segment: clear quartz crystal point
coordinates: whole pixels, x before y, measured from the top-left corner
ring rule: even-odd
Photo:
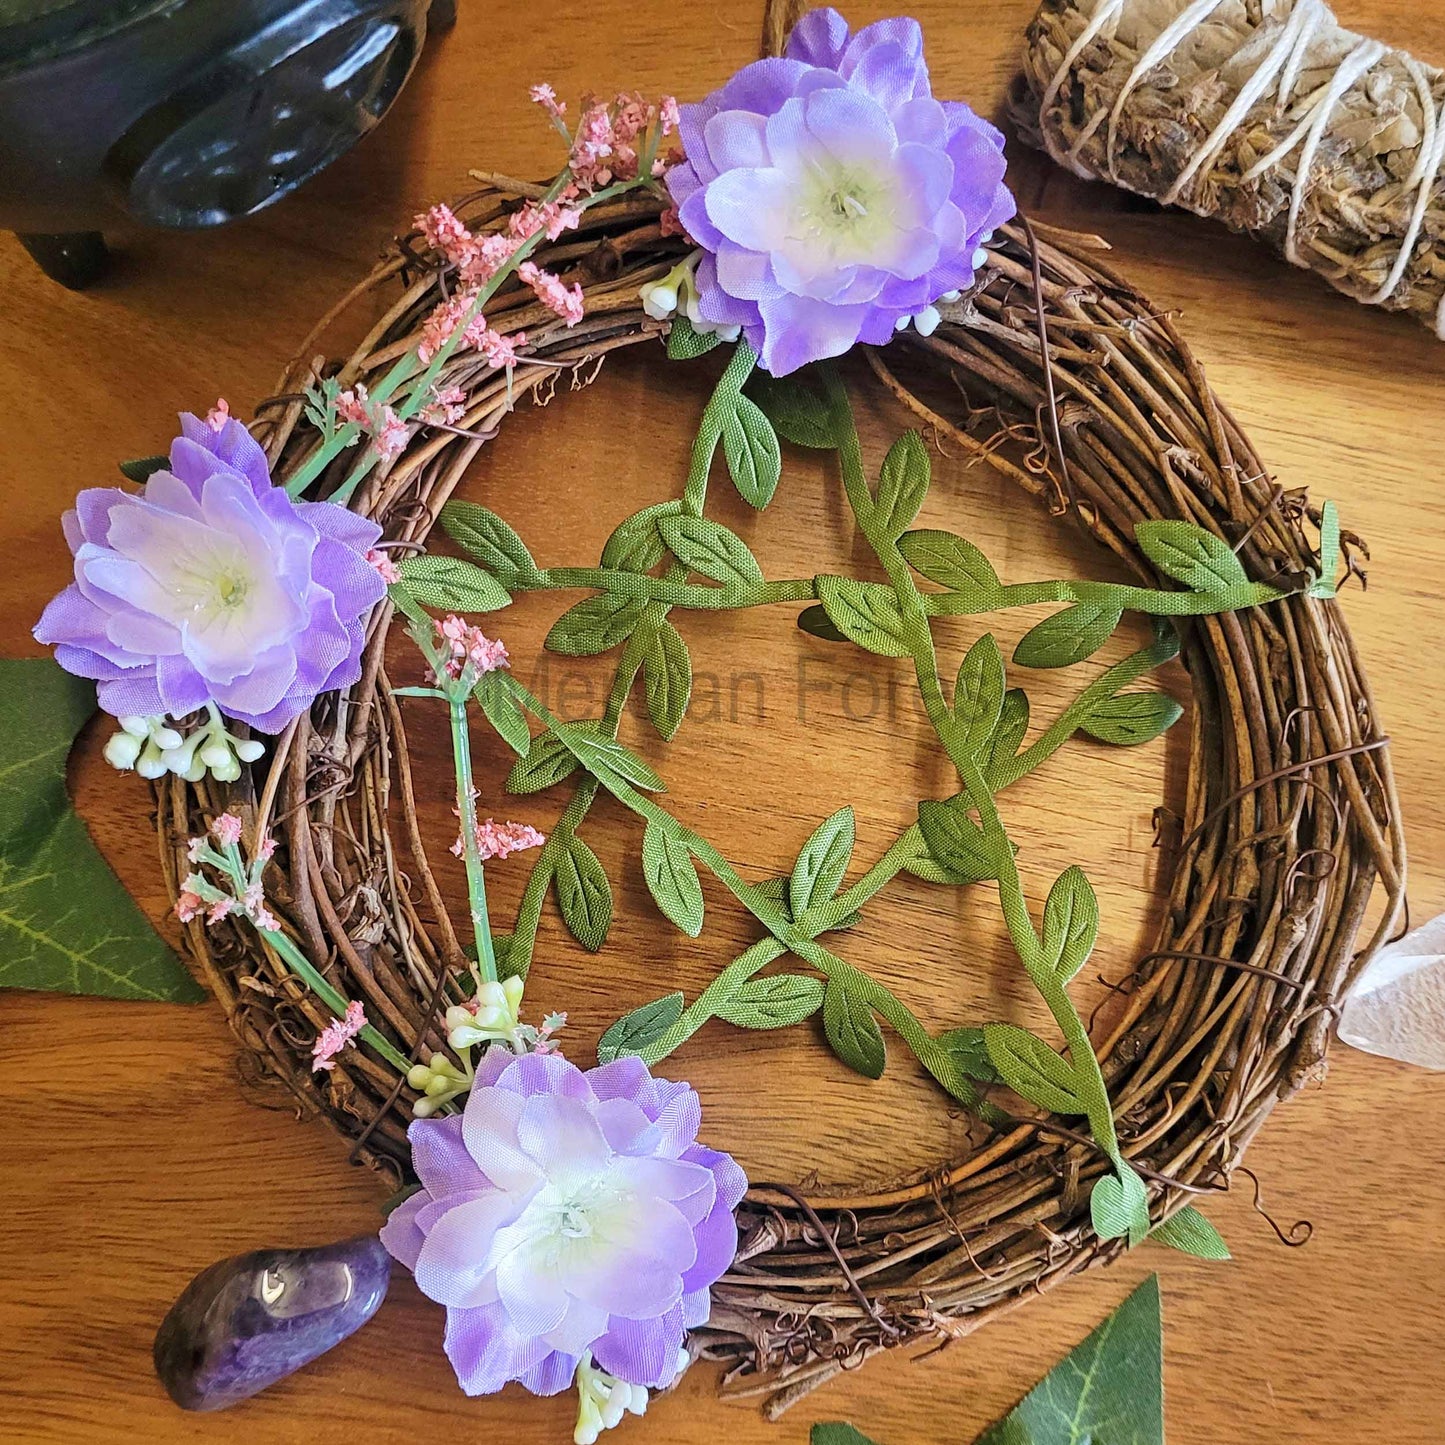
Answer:
[[[1445,1071],[1445,915],[1441,915],[1380,950],[1366,967],[1344,1001],[1338,1031],[1340,1039],[1356,1048],[1427,1068]]]

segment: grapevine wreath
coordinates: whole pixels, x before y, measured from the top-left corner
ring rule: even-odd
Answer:
[[[1404,892],[1404,851],[1385,735],[1334,590],[1360,548],[1333,511],[1275,483],[1171,322],[1104,262],[1102,242],[1012,218],[998,134],[964,107],[932,101],[913,22],[885,22],[851,37],[840,16],[772,6],[762,62],[680,120],[688,158],[667,154],[675,104],[585,102],[574,126],[546,86],[533,92],[567,138],[570,164],[551,185],[486,174],[461,202],[431,210],[309,338],[247,433],[221,408],[198,421],[146,483],[145,506],[202,518],[238,485],[274,529],[311,526],[337,641],[308,696],[301,664],[281,701],[240,703],[238,667],[201,659],[225,688],[167,708],[175,658],[142,669],[82,640],[95,585],[41,622],[61,661],[98,678],[123,725],[107,756],[154,779],[161,856],[192,960],[252,1060],[328,1121],[402,1193],[382,1237],[449,1312],[448,1353],[473,1394],[514,1378],[543,1393],[579,1384],[582,1440],[693,1357],[723,1361],[727,1394],[762,1397],[773,1415],[834,1374],[896,1345],[947,1343],[1174,1221],[1229,1178],[1274,1105],[1321,1075],[1336,1002],[1395,921]],[[756,887],[668,812],[660,778],[615,736],[634,683],[657,730],[670,738],[687,710],[687,655],[668,613],[789,602],[820,639],[912,661],[929,717],[960,777],[857,883],[843,887],[855,842],[847,808],[822,823],[785,879]],[[676,1122],[697,1097],[647,1072],[710,1018],[770,1028],[818,1016],[830,1047],[862,1075],[882,1072],[882,1020],[980,1129],[971,1153],[913,1183],[835,1198],[755,1183]],[[428,1250],[467,1210],[491,1209],[541,1092],[559,1121],[570,1107],[601,1117],[619,1157],[680,1128],[678,1147],[630,1163],[675,1223],[703,1186],[685,1258],[728,1251],[645,1318],[648,1345],[629,1353],[570,1296],[521,1343],[502,1268],[428,1266]],[[1066,992],[1097,934],[1097,903],[1079,868],[1060,875],[1039,921],[1030,912],[994,796],[1080,730],[1119,744],[1150,740],[1179,716],[1169,699],[1127,685],[1179,654],[1193,683],[1187,784],[1161,929],[1106,1030],[1089,1032]],[[595,568],[543,569],[509,522],[453,494],[480,450],[519,408],[597,381],[611,352],[653,346],[712,380],[686,489],[620,525]],[[607,882],[578,832],[600,791],[643,817],[642,870],[661,912],[694,937],[702,926],[701,863],[759,920],[764,934],[695,1001],[668,994],[619,1019],[586,1075],[556,1053],[560,1017],[521,1023],[522,982],[549,892],[583,945],[601,946]],[[782,247],[763,273],[725,221],[728,184],[764,175],[757,145],[806,153],[827,102],[833,149],[886,110],[916,185],[899,207],[931,194],[938,219],[918,284],[890,281],[862,306],[834,307]],[[929,1034],[895,997],[839,957],[853,912],[902,869],[945,887],[997,888],[1013,943],[1064,1037],[1066,1051],[1008,1024]],[[1129,566],[1138,583],[1003,583],[975,546],[948,532],[910,528],[930,480],[927,439],[996,467],[1063,525],[1080,526]],[[889,579],[766,583],[745,544],[704,511],[715,456],[748,502],[766,507],[782,467],[782,442],[833,453],[854,521]],[[939,683],[930,618],[1058,602],[1017,648],[1019,666],[1069,666],[1097,652],[1127,609],[1155,618],[1153,642],[1100,676],[1027,747],[1028,710],[989,634],[970,646],[950,700]],[[561,723],[507,671],[505,648],[459,614],[497,611],[514,591],[587,588],[548,636],[563,654],[620,653],[616,685],[600,723]],[[434,873],[441,845],[421,837],[407,735],[444,704],[452,724],[471,916],[450,918]],[[516,754],[511,791],[571,790],[553,834],[476,816],[467,716]],[[862,456],[836,357],[859,341],[865,367],[920,423],[880,460]],[[514,932],[494,932],[486,913],[483,862],[519,849],[536,853]],[[121,535],[125,503],[80,505],[76,576]],[[380,297],[385,311],[346,359],[315,357],[327,328]],[[384,652],[393,623],[404,624],[432,669],[427,687],[390,675]],[[882,225],[876,190],[830,192],[823,228]],[[478,1151],[479,1111],[503,1098],[521,1124]],[[929,179],[928,134],[957,162],[952,192]],[[568,1242],[592,1229],[576,1202],[559,1207]],[[446,1171],[472,1170],[471,1193],[447,1195]],[[626,1110],[643,1132],[626,1148],[614,1138]],[[779,137],[791,106],[813,126]],[[458,548],[428,550],[439,522]]]

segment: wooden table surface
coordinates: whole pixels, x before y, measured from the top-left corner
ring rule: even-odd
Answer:
[[[506,1437],[521,1445],[570,1439],[571,1403],[462,1397],[440,1353],[441,1313],[399,1277],[376,1323],[308,1371],[229,1414],[193,1418],[171,1407],[150,1373],[149,1346],[159,1315],[193,1272],[221,1255],[267,1244],[316,1242],[375,1227],[379,1188],[327,1130],[248,1096],[219,1010],[0,994],[0,1088],[7,1118],[0,1178],[0,1438],[19,1441],[381,1442]],[[0,239],[0,444],[7,496],[0,512],[0,649],[33,656],[28,627],[69,570],[56,519],[79,487],[114,478],[114,459],[159,451],[177,412],[226,395],[240,412],[262,398],[314,317],[362,273],[387,237],[427,201],[463,190],[469,164],[539,175],[558,163],[525,86],[546,78],[564,95],[634,86],[699,96],[756,53],[756,7],[597,0],[582,13],[463,2],[458,28],[435,45],[382,130],[297,197],[217,235],[123,235],[114,277],[79,296],[47,282],[9,238]],[[1236,1260],[1211,1266],[1148,1246],[923,1363],[888,1358],[813,1395],[776,1425],[718,1402],[703,1368],[619,1439],[794,1444],[815,1419],[849,1418],[886,1445],[971,1441],[1151,1270],[1163,1278],[1169,1438],[1177,1445],[1365,1441],[1426,1445],[1445,1439],[1445,1079],[1337,1047],[1327,1083],[1280,1109],[1249,1154],[1275,1219],[1314,1223],[1307,1248],[1286,1249],[1252,1207],[1247,1180],[1209,1207]],[[1389,730],[1412,854],[1411,904],[1417,921],[1445,909],[1445,674],[1438,657],[1445,606],[1445,347],[1404,321],[1356,306],[1209,224],[1154,212],[1020,155],[1015,184],[1035,215],[1101,232],[1160,306],[1183,309],[1187,333],[1282,482],[1333,498],[1374,549],[1369,590],[1345,598]],[[816,656],[783,616],[691,628],[698,670],[716,672],[720,693],[665,761],[676,809],[739,860],[780,868],[819,818],[851,798],[870,855],[940,773],[909,704],[891,718],[866,664],[797,676]],[[709,1138],[773,1177],[888,1178],[946,1159],[958,1130],[904,1057],[877,1086],[843,1072],[808,1032],[741,1036],[714,1025],[669,1064],[703,1090]],[[518,420],[480,459],[467,491],[504,511],[549,562],[580,561],[632,507],[673,494],[700,404],[697,382],[654,357],[620,362],[589,392]],[[1148,933],[1157,866],[1148,824],[1154,801],[1179,786],[1179,749],[1167,743],[1133,754],[1083,748],[1010,796],[1008,810],[1035,895],[1065,862],[1086,859],[1107,914],[1098,971],[1116,978]],[[696,945],[661,924],[644,896],[631,823],[603,811],[590,832],[617,884],[619,918],[606,953],[592,961],[548,921],[530,994],[571,1010],[578,1058],[609,1019],[664,986],[697,990],[744,932],[719,898]],[[1035,1018],[981,890],[959,903],[917,884],[871,914],[851,955],[943,1020]],[[994,477],[942,459],[927,519],[973,535],[1012,581],[1100,565]],[[921,3],[937,92],[998,111],[1031,0]],[[849,547],[826,472],[799,465],[765,519],[722,505],[775,576],[848,564]],[[144,791],[100,765],[94,728],[73,769],[78,803],[127,885],[162,919]],[[1344,21],[1445,62],[1445,28],[1434,6],[1407,0],[1341,0]],[[432,828],[445,829],[444,738],[418,723]],[[507,625],[515,654],[531,659],[556,601],[532,598]],[[600,671],[550,675],[553,702],[579,713]],[[871,400],[865,438],[876,449],[903,419]],[[514,907],[520,875],[500,868],[500,911]],[[499,758],[478,757],[487,787],[500,778]]]

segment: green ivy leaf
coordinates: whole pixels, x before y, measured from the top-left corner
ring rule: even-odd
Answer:
[[[1341,530],[1338,509],[1332,501],[1326,501],[1322,507],[1320,529],[1319,566],[1318,576],[1308,589],[1309,596],[1328,600],[1336,596],[1336,579],[1341,559]]]
[[[976,1445],[1154,1445],[1164,1445],[1162,1321],[1157,1276],[1140,1285],[1117,1310],[1054,1368],[1006,1418],[985,1432]],[[826,1445],[847,1445],[841,1440]]]
[[[579,757],[585,768],[605,784],[619,780],[644,791],[666,792],[665,783],[652,768],[622,743],[600,733],[591,724],[563,724],[559,729],[567,744]]]
[[[146,457],[119,462],[119,471],[129,480],[138,484],[145,484],[153,473],[169,468],[169,457],[164,455]]]
[[[813,1424],[810,1432],[809,1445],[875,1445],[875,1443],[849,1424],[838,1422]]]
[[[763,581],[762,569],[742,539],[722,525],[706,517],[682,514],[662,517],[657,520],[658,530],[667,546],[684,565],[706,577],[727,584],[744,585]]]
[[[969,753],[976,754],[995,734],[1000,720],[1005,690],[1004,664],[998,645],[992,634],[984,634],[971,646],[960,667],[954,693],[953,710],[964,735],[964,746]]]
[[[675,736],[686,712],[691,695],[692,675],[689,652],[686,643],[673,625],[665,619],[660,619],[649,628],[642,656],[645,694],[649,715],[660,736],[669,740]]]
[[[575,755],[552,730],[548,729],[533,737],[524,755],[514,765],[505,785],[512,794],[529,794],[542,791],[569,776],[580,765]],[[594,730],[599,726],[594,720],[586,723],[571,724],[572,728],[588,728]]]
[[[564,922],[572,936],[590,952],[598,952],[605,942],[612,918],[612,893],[602,865],[588,845],[574,833],[567,836],[565,847],[555,865],[554,878],[558,901]]]
[[[1016,647],[1013,658],[1016,664],[1033,668],[1055,668],[1073,665],[1089,657],[1107,642],[1122,618],[1122,609],[1108,604],[1077,603],[1045,619],[1025,634]]]
[[[1028,698],[1023,689],[1010,689],[1004,694],[998,724],[986,750],[980,755],[980,763],[987,779],[995,789],[1002,770],[1012,763],[1027,732],[1030,713]]]
[[[1001,1079],[1021,1097],[1053,1113],[1064,1115],[1079,1115],[1088,1113],[1088,1106],[1081,1094],[1073,1067],[1065,1058],[1028,1031],[1005,1022],[984,1025],[982,1033],[989,1058]]]
[[[442,508],[439,519],[445,532],[466,551],[473,556],[506,587],[536,577],[536,564],[521,538],[505,521],[485,507],[465,501],[450,501]]]
[[[699,937],[704,919],[704,898],[698,873],[684,841],[671,830],[650,819],[644,831],[642,858],[645,879],[652,897],[666,917],[690,937]]]
[[[924,529],[904,533],[898,540],[899,551],[914,569],[929,580],[957,592],[992,592],[1000,586],[998,575],[984,554],[972,543],[947,531]]]
[[[722,440],[728,470],[740,495],[754,508],[761,510],[771,501],[781,474],[781,454],[777,435],[770,421],[760,408],[746,396],[738,395],[734,406],[724,417]]]
[[[994,845],[970,814],[967,799],[960,794],[948,800],[923,800],[919,806],[919,826],[933,860],[951,877],[946,881],[975,882],[997,878],[1004,864],[996,855]]]
[[[1248,576],[1239,558],[1224,540],[1206,529],[1182,520],[1153,520],[1136,523],[1135,535],[1141,551],[1163,572],[1199,593],[1218,593],[1248,582]]]
[[[700,332],[695,329],[686,315],[679,311],[674,316],[668,333],[666,350],[669,360],[693,360],[709,352],[720,344],[721,337],[715,332]]]
[[[975,1027],[963,1027],[942,1034],[934,1041],[940,1057],[927,1065],[931,1074],[955,1097],[968,1104],[977,1102],[977,1084],[987,1085],[998,1081],[998,1072],[989,1056],[983,1030]]]
[[[716,1016],[738,1027],[749,1029],[773,1029],[793,1025],[807,1018],[823,1004],[825,988],[818,980],[809,976],[783,973],[748,981],[716,1010]]]
[[[485,673],[479,678],[473,694],[488,720],[497,733],[520,758],[525,758],[531,747],[531,734],[525,713],[508,685],[507,674],[500,670]]]
[[[886,1047],[872,1008],[837,979],[830,979],[826,987],[823,1008],[823,1019],[826,1038],[838,1058],[849,1067],[869,1078],[877,1079],[883,1074],[886,1063]]]
[[[838,643],[846,643],[850,639],[835,626],[822,604],[812,604],[801,612],[796,620],[799,629],[822,640]]]
[[[818,595],[829,619],[845,637],[872,652],[891,657],[907,657],[911,654],[896,596],[890,587],[842,577],[824,575],[817,578]]]
[[[917,431],[911,430],[902,434],[891,446],[882,465],[873,514],[873,525],[892,541],[906,530],[921,508],[930,484],[931,468],[929,457],[921,436]]]
[[[1043,914],[1042,943],[1050,968],[1065,985],[1074,978],[1094,947],[1100,924],[1099,907],[1094,889],[1081,868],[1074,864],[1061,873],[1049,892]]]
[[[1157,692],[1116,694],[1100,703],[1081,724],[1082,730],[1100,741],[1122,746],[1135,746],[1152,741],[1170,728],[1182,716],[1183,708],[1173,697]]]
[[[600,560],[602,567],[640,573],[648,573],[661,562],[667,550],[657,527],[658,518],[677,514],[683,507],[678,499],[648,506],[627,518],[616,527],[604,545]]]
[[[685,1002],[682,992],[675,992],[643,1005],[620,1018],[604,1032],[599,1042],[597,1054],[599,1063],[605,1064],[621,1057],[639,1054],[663,1036],[681,1017]]]
[[[568,656],[589,656],[598,655],[618,646],[630,636],[646,605],[646,599],[629,597],[616,593],[603,593],[579,602],[562,614],[553,625],[544,641],[544,646],[552,652]]]
[[[1091,1219],[1097,1235],[1102,1239],[1128,1237],[1131,1246],[1139,1244],[1150,1232],[1147,1190],[1141,1178],[1125,1163],[1119,1163],[1119,1174],[1105,1175],[1096,1181],[1090,1196]]]
[[[811,835],[797,857],[789,885],[789,899],[792,916],[796,919],[812,906],[830,899],[837,890],[847,870],[856,839],[855,817],[851,806],[845,806],[826,819]]]
[[[401,580],[394,585],[423,605],[450,612],[469,613],[494,611],[510,605],[511,596],[497,579],[472,563],[448,556],[424,555],[405,558],[397,565]]]
[[[798,446],[815,449],[837,449],[837,427],[827,403],[793,376],[778,378],[756,369],[747,383],[747,390],[773,425],[778,435]]]
[[[1185,1206],[1169,1219],[1154,1226],[1148,1237],[1188,1255],[1211,1261],[1227,1261],[1232,1258],[1226,1242],[1215,1227],[1194,1206]]]
[[[74,739],[95,710],[95,684],[68,674],[49,660],[0,660],[0,986],[154,1001],[197,1002],[206,996],[152,927],[101,856],[66,792],[66,765]]]

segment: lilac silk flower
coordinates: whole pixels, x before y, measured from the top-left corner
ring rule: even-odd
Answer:
[[[931,303],[971,284],[979,245],[1016,212],[1013,198],[1004,184],[1003,137],[965,104],[932,99],[920,28],[914,19],[881,20],[850,37],[846,20],[831,8],[805,14],[792,33],[784,56],[750,64],[700,104],[682,107],[680,128],[687,158],[666,176],[683,227],[704,250],[696,275],[698,311],[714,327],[739,326],[766,370],[780,376],[814,360],[841,354],[858,342],[880,345],[915,317],[924,330],[937,322]]]
[[[567,1389],[586,1353],[616,1379],[651,1388],[666,1386],[676,1376],[685,1331],[708,1320],[710,1287],[732,1263],[738,1239],[733,1214],[747,1181],[733,1158],[695,1143],[701,1104],[689,1085],[654,1079],[641,1061],[626,1057],[585,1073],[557,1054],[513,1055],[496,1046],[483,1056],[463,1115],[416,1120],[409,1128],[414,1168],[424,1188],[396,1208],[381,1231],[382,1242],[413,1274],[421,1291],[448,1308],[444,1346],[464,1390],[472,1395],[494,1392],[514,1379],[538,1395]]]
[[[265,733],[277,733],[323,692],[358,680],[366,616],[384,595],[385,583],[365,555],[381,534],[376,524],[334,504],[296,502],[270,480],[265,455],[243,425],[220,412],[205,422],[187,413],[169,455],[169,468],[151,474],[141,495],[118,488],[84,490],[62,524],[74,557],[74,582],[49,604],[34,631],[40,641],[54,645],[57,663],[73,673],[97,680],[99,705],[112,715],[185,715],[209,704]]]

